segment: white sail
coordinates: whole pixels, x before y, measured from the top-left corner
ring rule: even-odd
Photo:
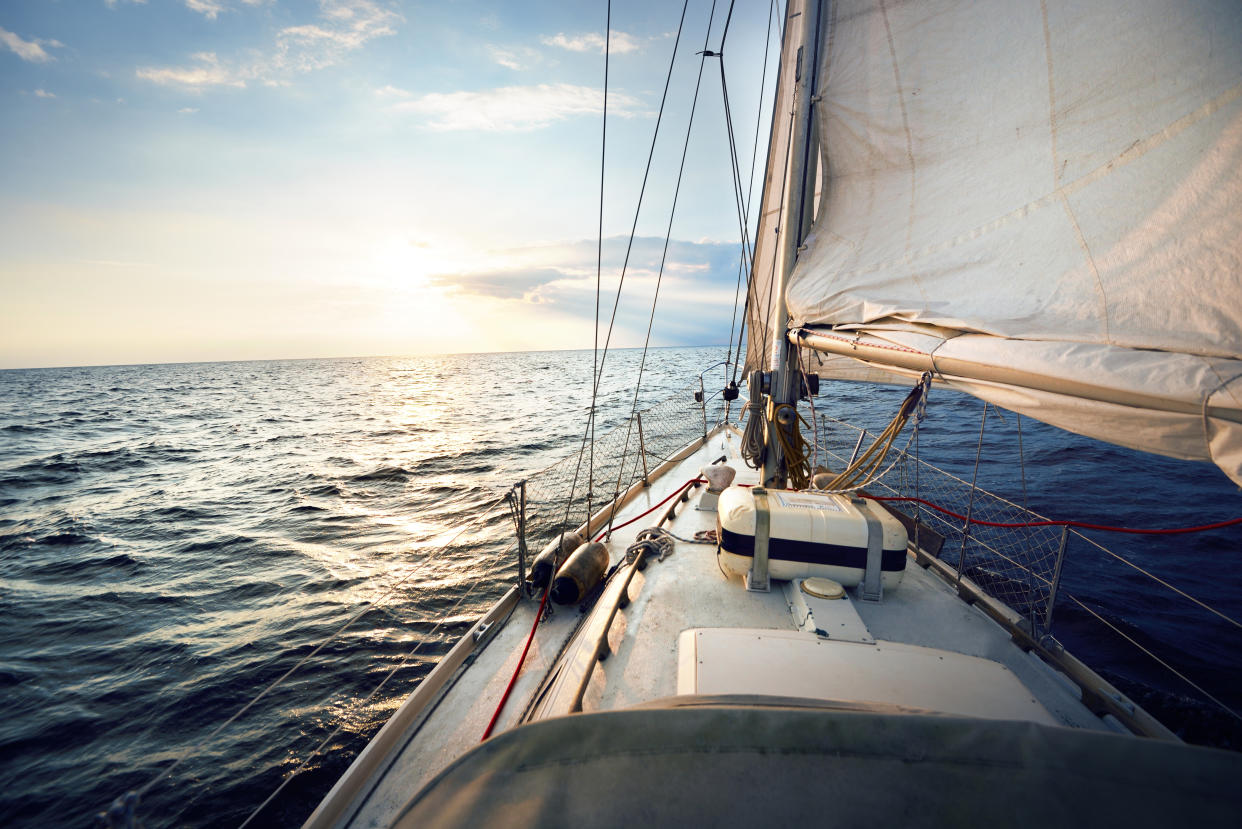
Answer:
[[[940,378],[987,399],[1076,432],[1166,455],[1211,460],[1242,484],[1242,4],[1232,0],[1121,0],[1010,2],[841,0],[828,5],[819,81],[819,134],[828,176],[826,197],[790,282],[787,299],[792,325],[833,332],[829,338],[885,346],[909,372],[919,370],[906,351],[919,353]],[[875,364],[889,364],[879,347],[865,356]]]

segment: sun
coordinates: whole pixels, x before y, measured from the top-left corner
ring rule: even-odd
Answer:
[[[413,290],[427,287],[431,284],[430,276],[449,270],[442,256],[429,243],[395,237],[390,237],[377,244],[373,250],[370,263],[371,276],[393,289]]]

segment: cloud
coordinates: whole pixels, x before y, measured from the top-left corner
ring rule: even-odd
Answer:
[[[605,41],[602,35],[592,32],[576,35],[568,35],[564,33],[542,37],[540,41],[546,45],[553,46],[576,52],[597,52],[602,55],[605,50]],[[638,50],[640,44],[634,37],[626,33],[613,30],[611,34],[611,41],[608,47],[610,52],[614,54],[622,54]]]
[[[188,9],[201,13],[209,20],[214,20],[218,17],[219,13],[226,10],[226,6],[219,0],[185,0],[185,4]]]
[[[495,63],[510,69],[521,71],[541,62],[541,55],[537,50],[527,47],[503,47],[492,45],[487,47],[489,55]]]
[[[476,272],[434,275],[430,280],[437,284],[454,287],[463,292],[503,298],[520,297],[532,302],[555,302],[558,292],[570,283],[588,284],[593,297],[597,265],[597,241],[581,240],[494,251],[490,255],[491,261],[505,262],[509,266]],[[663,237],[635,237],[626,268],[627,280],[655,279],[659,275],[660,263],[664,257],[664,279],[694,282],[705,289],[715,286],[733,288],[736,284],[739,244],[730,242],[671,240],[665,258]],[[628,237],[616,236],[604,240],[602,263],[604,278],[613,280],[613,292],[626,256]]]
[[[426,125],[431,129],[441,131],[466,130],[499,131],[518,131],[538,129],[574,116],[602,113],[603,95],[600,89],[561,83],[530,86],[511,86],[487,90],[429,94],[393,106],[394,111],[409,112],[427,117]],[[609,101],[609,113],[627,117],[638,114],[639,101],[625,94],[611,93]]]
[[[490,252],[492,261],[505,262],[509,266],[471,272],[434,275],[429,280],[433,285],[462,294],[541,308],[586,321],[594,318],[596,281],[596,240],[583,240]],[[655,338],[662,342],[698,343],[724,340],[732,314],[737,277],[739,245],[728,242],[674,240],[670,243],[661,283]],[[626,334],[613,342],[643,340],[651,311],[651,304],[664,247],[663,237],[637,237],[631,250],[623,296],[617,314],[617,327]],[[602,325],[607,326],[628,239],[619,236],[605,239],[603,261]]]
[[[63,48],[63,44],[55,40],[34,39],[29,41],[25,40],[18,35],[0,27],[0,43],[24,60],[30,62],[41,63],[53,61],[55,57],[49,54],[43,47]]]
[[[201,52],[190,56],[198,65],[185,67],[163,68],[144,67],[137,70],[137,77],[163,85],[176,85],[196,89],[214,86],[244,87],[247,79],[229,67],[222,65],[215,53]]]
[[[178,114],[188,115],[197,113],[200,110],[197,108],[185,107],[178,110]]]
[[[192,65],[172,67],[141,67],[136,70],[138,77],[164,85],[177,86],[196,91],[212,87],[243,87],[254,80],[270,86],[288,85],[290,76],[307,73],[341,63],[351,53],[375,38],[395,34],[395,24],[403,19],[400,14],[377,0],[320,0],[318,17],[314,22],[285,27],[277,32],[269,51],[242,59],[222,60],[213,53],[198,53],[191,56]],[[204,13],[211,19],[225,6],[218,0],[186,0],[187,6]],[[256,5],[263,0],[242,0],[249,5]],[[216,13],[208,13],[208,8],[214,8]]]
[[[36,97],[43,98],[55,98],[57,97],[54,93],[48,92],[46,90],[39,88],[41,89],[35,89],[33,93]]]
[[[406,98],[413,94],[408,91],[391,85],[387,85],[375,90],[375,94],[384,97],[397,97]]]

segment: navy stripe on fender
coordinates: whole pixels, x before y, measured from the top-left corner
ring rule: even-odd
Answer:
[[[843,545],[797,541],[773,537],[769,539],[769,560],[779,560],[803,563],[865,569],[867,553],[866,548]],[[754,557],[754,537],[719,528],[720,547],[727,552],[741,556]],[[905,570],[907,555],[905,547],[894,550],[883,549],[881,557],[881,570],[885,572],[896,572]]]

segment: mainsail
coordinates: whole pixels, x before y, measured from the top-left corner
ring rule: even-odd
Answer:
[[[805,346],[906,373],[930,371],[942,382],[1065,429],[1130,447],[1181,458],[1210,460],[1242,484],[1242,5],[1233,0],[1125,0],[1006,2],[840,0],[823,5],[816,113],[826,192],[788,284],[786,299],[795,339]]]

